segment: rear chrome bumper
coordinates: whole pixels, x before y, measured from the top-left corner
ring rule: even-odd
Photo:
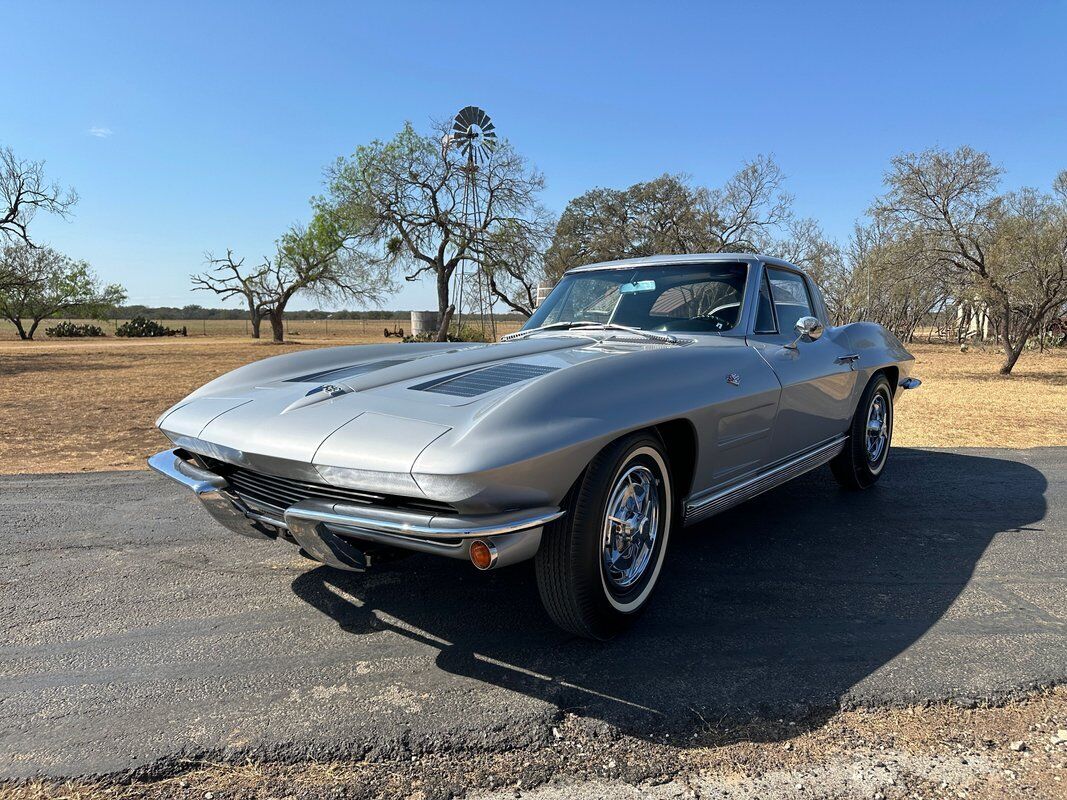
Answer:
[[[226,479],[191,462],[183,451],[172,448],[148,458],[149,467],[192,491],[212,516],[230,530],[256,539],[274,539],[281,533],[287,534],[310,555],[322,562],[339,568],[359,570],[366,568],[366,560],[357,542],[394,546],[402,549],[467,559],[471,542],[478,539],[490,541],[496,549],[494,568],[531,558],[539,547],[543,526],[561,517],[565,512],[557,508],[547,507],[480,516],[459,516],[424,514],[409,511],[353,505],[323,500],[303,500],[281,512],[255,507],[238,496]]]

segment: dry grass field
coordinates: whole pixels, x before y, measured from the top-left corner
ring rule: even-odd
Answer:
[[[319,332],[282,345],[224,336],[142,340],[103,339],[83,340],[0,341],[0,474],[144,468],[144,458],[167,443],[151,425],[160,412],[209,379],[253,360],[299,349],[354,343],[398,343],[381,335],[385,322],[367,321],[368,332]],[[954,347],[918,344],[912,348],[917,360],[915,374],[925,382],[919,390],[908,393],[898,407],[895,444],[906,446],[991,446],[1024,447],[1067,444],[1067,351],[1024,355],[1009,379],[995,374],[1001,356],[994,350],[961,353]]]

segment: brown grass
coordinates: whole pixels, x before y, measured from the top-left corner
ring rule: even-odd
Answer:
[[[342,344],[397,342],[384,339],[377,324],[366,335],[307,337],[281,346],[242,338],[209,337],[150,340],[46,340],[35,342],[2,341],[0,349],[0,474],[142,468],[145,457],[166,444],[152,423],[162,411],[207,380],[253,360],[294,350]],[[899,405],[895,443],[910,446],[991,446],[1024,447],[1067,444],[1067,351],[1024,355],[1010,379],[995,374],[1001,357],[994,351],[960,353],[956,348],[936,345],[915,345],[915,374],[925,382],[920,389],[907,393]]]
[[[1045,353],[1025,353],[1009,377],[996,374],[1003,360],[1002,354],[992,348],[961,353],[956,346],[916,344],[909,347],[916,359],[912,373],[924,382],[921,388],[906,393],[899,405],[893,443],[906,446],[978,446],[1024,448],[1067,444],[1067,425],[1063,420],[1067,411],[1067,349],[1061,348]]]

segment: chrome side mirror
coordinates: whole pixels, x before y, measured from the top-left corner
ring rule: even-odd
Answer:
[[[817,318],[810,316],[804,316],[799,319],[795,326],[795,332],[798,336],[791,344],[787,345],[788,348],[795,349],[800,341],[811,342],[815,341],[821,337],[824,331],[823,325]]]

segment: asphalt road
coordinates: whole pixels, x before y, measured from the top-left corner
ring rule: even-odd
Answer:
[[[0,777],[88,774],[159,768],[186,756],[303,758],[413,755],[431,749],[506,748],[544,741],[564,710],[642,736],[678,735],[713,721],[756,714],[800,717],[844,706],[1000,696],[1065,679],[1067,666],[1067,448],[1056,449],[933,451],[896,449],[882,483],[863,495],[842,494],[822,469],[675,538],[653,607],[630,633],[607,646],[568,639],[545,620],[528,565],[482,575],[463,563],[417,555],[366,575],[340,573],[305,560],[290,545],[243,540],[219,528],[177,487],[148,472],[0,477]]]

